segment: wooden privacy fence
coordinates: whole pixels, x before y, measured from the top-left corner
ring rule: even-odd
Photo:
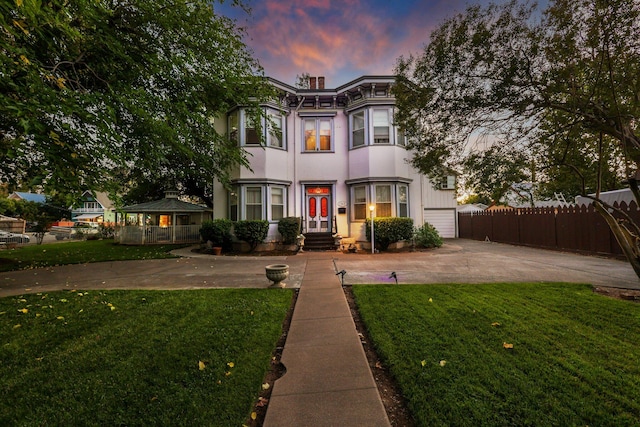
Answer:
[[[489,239],[491,241],[536,247],[599,254],[623,255],[621,249],[605,221],[595,210],[593,206],[582,205],[558,208],[535,208],[487,211],[458,214],[459,237],[477,240]],[[633,200],[628,206],[625,202],[613,205],[627,213],[636,223],[640,223],[640,211]],[[615,218],[623,218],[620,214],[614,213]]]

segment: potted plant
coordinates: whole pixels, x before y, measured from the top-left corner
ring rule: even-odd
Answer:
[[[224,219],[217,219],[209,221],[204,221],[200,230],[201,238],[206,242],[210,242],[214,255],[220,255],[223,249],[230,247],[231,241],[231,231],[233,224],[232,220]]]

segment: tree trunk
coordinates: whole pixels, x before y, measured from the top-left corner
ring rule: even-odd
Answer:
[[[640,239],[635,235],[625,226],[623,222],[617,220],[609,210],[599,201],[595,199],[594,204],[595,208],[605,220],[610,228],[622,250],[638,277],[640,278]]]

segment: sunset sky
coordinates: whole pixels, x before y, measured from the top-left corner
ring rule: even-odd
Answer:
[[[326,88],[335,88],[363,75],[392,74],[397,58],[402,55],[419,53],[428,41],[431,31],[446,18],[463,11],[470,2],[466,0],[246,0],[251,8],[251,17],[237,8],[216,5],[216,11],[236,19],[238,25],[246,28],[248,36],[244,42],[251,48],[265,70],[266,75],[291,85],[295,84],[296,76],[306,72],[313,76],[326,76]]]

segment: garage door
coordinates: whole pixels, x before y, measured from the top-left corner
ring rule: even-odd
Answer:
[[[424,221],[434,226],[442,238],[456,238],[456,209],[424,209]]]

